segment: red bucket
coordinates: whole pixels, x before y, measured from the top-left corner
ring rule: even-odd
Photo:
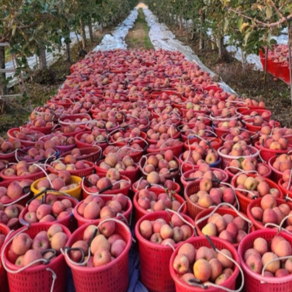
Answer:
[[[238,252],[240,264],[244,272],[245,290],[247,292],[251,292],[258,291],[256,292],[279,291],[290,291],[292,284],[292,274],[284,277],[264,277],[252,271],[246,264],[244,260],[244,254],[248,249],[253,247],[254,240],[260,237],[264,238],[268,243],[277,235],[284,237],[292,245],[292,236],[284,232],[279,232],[277,230],[265,228],[260,230],[257,230],[247,235],[242,241],[239,246]]]
[[[85,160],[93,162],[97,161],[101,156],[102,155],[102,151],[100,147],[98,146],[94,146],[90,147],[84,148],[79,149],[80,153],[80,156],[78,156],[77,155],[76,160]],[[62,153],[61,157],[64,157],[69,154],[73,154],[71,152],[73,149],[70,151]]]
[[[169,263],[169,268],[171,276],[175,283],[175,292],[200,292],[205,290],[201,288],[189,285],[180,278],[176,273],[173,268],[174,260],[182,243],[176,249],[172,254]],[[231,254],[233,259],[238,263],[239,259],[238,254],[235,248],[231,244],[224,240],[215,237],[211,237],[213,243],[218,250],[227,249]],[[206,237],[200,236],[198,237],[193,237],[185,241],[193,245],[197,249],[203,246],[210,248],[212,247]],[[236,265],[233,274],[225,281],[220,285],[228,289],[235,290],[236,286],[236,280],[239,273],[239,269]],[[210,286],[205,291],[211,292],[217,292],[221,290],[221,289]]]
[[[244,213],[245,214],[247,214],[247,210],[248,206],[253,199],[246,197],[248,196],[242,193],[244,192],[236,190],[236,194],[240,205],[240,211]],[[265,182],[267,182],[270,187],[271,188],[279,189],[280,195],[279,199],[283,197],[283,194],[280,188],[276,183],[269,179],[265,178]],[[235,188],[237,187],[236,182],[237,176],[234,176],[232,180],[231,181],[231,185]],[[256,177],[256,175],[252,174],[247,174],[248,178],[249,176]]]
[[[68,253],[66,252],[65,258],[68,265],[72,271],[73,279],[76,292],[90,292],[94,291],[115,292],[127,292],[129,281],[129,252],[132,242],[132,238],[130,230],[123,222],[117,220],[115,221],[116,227],[116,233],[121,236],[126,243],[126,246],[122,253],[116,259],[105,265],[98,267],[89,267],[79,266],[74,264],[68,260]],[[90,224],[85,224],[78,228],[70,237],[66,245],[70,247],[78,240],[82,240],[84,231]]]
[[[150,213],[149,212],[141,207],[138,203],[138,196],[139,192],[140,191],[136,192],[133,199],[133,203],[135,208],[135,222],[136,222],[141,218],[146,215]],[[185,200],[178,194],[173,194],[172,197],[172,199],[177,201],[183,205],[180,212],[186,214],[187,212],[187,208],[185,202]],[[147,190],[155,192],[158,195],[162,193],[165,193],[165,190],[161,188],[162,189],[158,188],[152,187]]]
[[[7,277],[7,273],[2,264],[1,263],[0,272],[0,284],[1,282],[0,288],[0,292],[5,292],[9,291],[8,281]],[[0,234],[4,234],[6,237],[9,232],[11,230],[5,225],[4,224],[0,224]]]
[[[166,222],[170,222],[171,216],[168,212],[164,211],[157,211],[159,212],[150,213],[144,216],[136,223],[135,228],[135,234],[139,244],[140,264],[140,275],[141,281],[146,287],[148,291],[155,292],[171,292],[175,291],[174,281],[172,280],[169,269],[169,260],[173,252],[172,247],[154,243],[144,238],[140,233],[139,229],[141,224],[143,220],[148,220],[152,221],[162,217]],[[193,225],[193,221],[187,216],[183,214],[183,218]],[[174,247],[178,246],[176,244]]]
[[[257,220],[253,217],[251,213],[251,209],[254,207],[259,207],[261,206],[261,202],[262,198],[258,198],[258,199],[251,201],[248,206],[247,211],[247,216],[252,222],[256,230],[263,229],[265,228],[264,224],[261,222]],[[288,202],[282,199],[275,198],[278,206],[282,204],[287,204],[290,208],[292,211],[292,203],[288,201]]]
[[[12,273],[8,271],[7,272],[10,292],[50,292],[53,285],[54,289],[53,292],[64,292],[66,285],[66,263],[63,255],[59,254],[46,265],[42,264],[28,268],[18,273]],[[52,225],[48,223],[39,223],[28,227],[23,227],[10,234],[6,240],[1,251],[2,263],[5,264],[5,268],[14,271],[20,269],[16,265],[12,264],[7,258],[9,248],[13,237],[20,232],[27,233],[32,239],[41,231],[47,231]],[[60,225],[68,237],[69,238],[71,234],[69,230],[64,226]],[[54,272],[56,279],[54,283],[53,273]]]

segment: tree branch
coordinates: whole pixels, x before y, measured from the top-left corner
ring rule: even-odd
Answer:
[[[291,14],[286,17],[281,17],[279,21],[271,23],[266,23],[253,18],[246,15],[232,8],[227,7],[227,10],[232,12],[236,13],[236,14],[241,16],[252,21],[253,21],[260,26],[268,28],[279,26],[284,23],[290,21],[292,18],[292,14]]]

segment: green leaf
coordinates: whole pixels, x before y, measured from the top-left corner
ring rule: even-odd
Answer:
[[[245,45],[246,47],[249,38],[251,34],[252,31],[251,30],[247,32],[246,33],[244,39]]]

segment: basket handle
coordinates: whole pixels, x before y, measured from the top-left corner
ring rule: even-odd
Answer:
[[[264,277],[264,272],[268,265],[273,262],[277,260],[281,260],[280,261],[282,260],[291,259],[292,256],[291,255],[289,256],[279,257],[271,260],[266,263],[262,269],[262,271],[261,276]],[[261,284],[263,284],[266,282],[262,281],[261,280]]]
[[[171,214],[169,213],[175,214],[186,224],[188,225],[194,230],[196,227],[192,224],[183,218],[180,213],[177,212],[171,209],[167,208],[165,210],[169,215],[171,218]]]
[[[213,209],[211,213],[202,218],[201,218],[194,223],[199,224],[213,215],[220,207],[224,207],[226,206],[232,208],[237,214],[240,217],[248,223],[248,234],[250,229],[250,228],[253,224],[248,218],[244,216],[232,205],[228,203],[222,202],[224,203],[221,203],[214,208]]]
[[[219,285],[209,282],[205,284],[203,284],[203,286],[208,287],[214,287],[229,292],[241,292],[244,286],[244,274],[242,269],[239,263],[238,263],[231,257],[230,257],[222,252],[218,249],[215,246],[211,239],[207,234],[206,237],[208,241],[214,250],[218,253],[222,255],[232,262],[233,262],[233,264],[237,266],[241,274],[242,282],[240,287],[236,290],[229,289],[220,285]]]
[[[287,219],[292,217],[292,214],[289,214],[283,218],[279,225],[278,225],[271,223],[267,223],[266,222],[265,227],[272,226],[276,227],[278,230],[278,231],[277,235],[283,230],[288,233],[291,234],[292,234],[292,233],[282,227],[284,223]]]

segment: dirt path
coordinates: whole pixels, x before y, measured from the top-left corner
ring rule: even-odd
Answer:
[[[153,46],[150,40],[148,35],[149,31],[149,28],[145,20],[145,17],[142,9],[140,7],[138,11],[138,16],[133,28],[131,29],[125,39],[127,44],[128,49],[153,49]]]

